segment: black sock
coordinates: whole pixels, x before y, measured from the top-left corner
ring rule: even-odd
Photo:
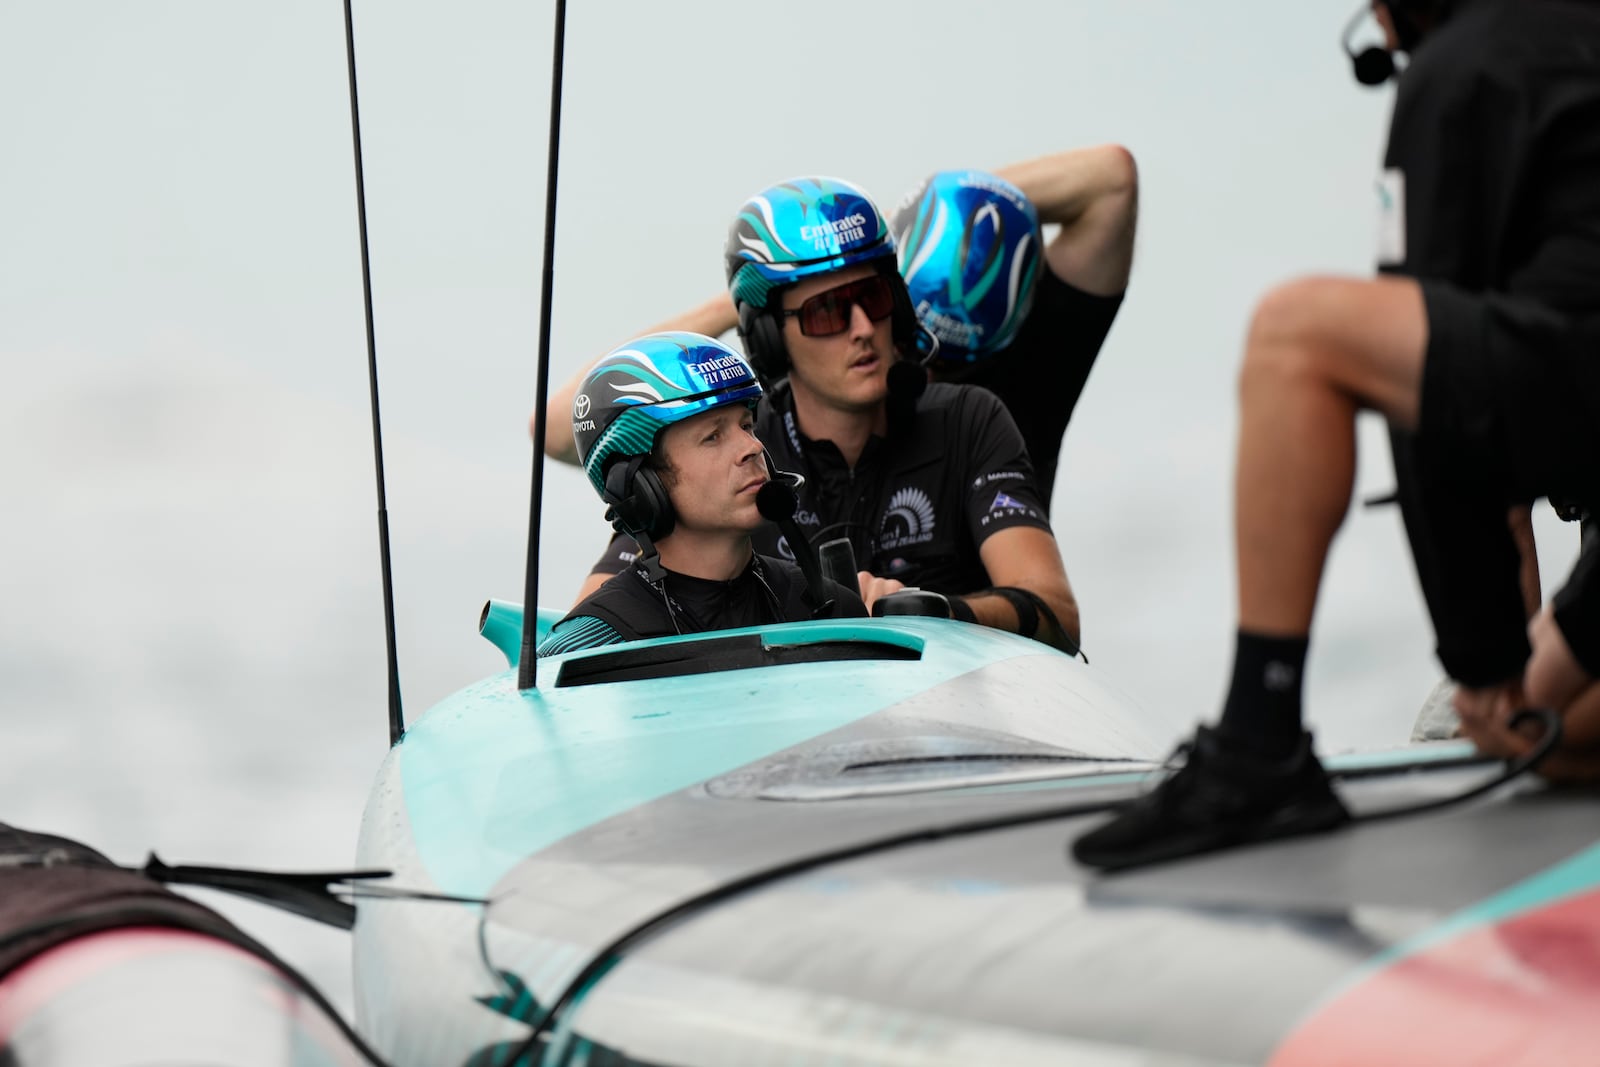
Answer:
[[[1309,638],[1268,636],[1240,630],[1237,634],[1236,655],[1232,679],[1218,728],[1226,741],[1271,758],[1287,756],[1294,750],[1302,732],[1302,679]]]

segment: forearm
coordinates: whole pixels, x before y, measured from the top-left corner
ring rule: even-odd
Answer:
[[[1097,205],[1113,200],[1132,201],[1137,191],[1137,172],[1131,152],[1119,145],[1108,144],[1067,150],[1014,164],[998,170],[997,174],[1018,187],[1034,205],[1041,223],[1071,226]]]
[[[586,576],[573,600],[573,605],[575,606],[594,593],[610,579],[613,575],[607,572],[595,571]]]
[[[1542,602],[1542,593],[1536,542],[1532,525],[1531,506],[1519,505],[1509,510],[1508,525],[1520,556],[1519,585],[1522,595],[1526,618],[1531,620],[1540,610]]]
[[[1117,144],[1071,150],[1013,165],[999,174],[1017,185],[1033,202],[1042,225],[1057,224],[1060,230],[1046,243],[1044,254],[1051,273],[1076,288],[1096,296],[1116,296],[1126,289],[1131,271],[1137,216],[1137,171],[1131,154]]]
[[[1600,677],[1600,540],[1586,532],[1582,551],[1567,582],[1553,599],[1553,617],[1575,660],[1590,677]]]
[[[723,291],[701,304],[653,326],[646,333],[685,331],[698,333],[715,338],[735,327],[738,320],[731,296],[727,291]]]

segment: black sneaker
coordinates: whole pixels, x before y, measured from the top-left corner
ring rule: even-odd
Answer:
[[[1304,731],[1295,752],[1278,762],[1225,746],[1215,730],[1201,726],[1194,740],[1180,747],[1178,754],[1188,755],[1184,765],[1152,791],[1127,805],[1110,821],[1076,839],[1070,848],[1074,858],[1084,865],[1111,870],[1168,860],[1244,843],[1332,829],[1350,820],[1349,813],[1334,793],[1325,772],[1311,750],[1311,735]]]

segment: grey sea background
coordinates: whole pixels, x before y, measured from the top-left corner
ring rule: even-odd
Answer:
[[[365,795],[387,746],[382,609],[342,13],[336,2],[9,2],[0,12],[0,821],[75,836],[116,858],[318,870],[351,864]],[[831,173],[863,184],[886,209],[933,168],[999,165],[1071,146],[1115,140],[1135,153],[1143,182],[1136,263],[1126,301],[1068,433],[1056,493],[1055,527],[1083,612],[1085,649],[1165,742],[1216,711],[1231,663],[1231,494],[1236,370],[1253,303],[1273,283],[1304,272],[1369,273],[1376,243],[1375,179],[1392,92],[1357,88],[1338,44],[1350,0],[1088,3],[823,0],[809,4],[574,0],[569,11],[553,324],[552,383],[628,336],[719,291],[724,227],[744,195],[796,173]],[[553,8],[491,0],[442,5],[390,0],[354,8],[402,677],[408,717],[505,663],[474,631],[485,598],[522,598]],[[1334,546],[1307,680],[1310,717],[1325,750],[1400,744],[1439,672],[1396,510],[1354,510]],[[575,469],[551,468],[546,479],[540,600],[565,606],[607,536],[598,502]],[[205,895],[349,1006],[349,937],[263,908]],[[1577,537],[1541,506],[1536,518],[1547,594],[1571,565]],[[1359,496],[1387,491],[1391,475],[1381,426],[1368,416],[1360,428]]]

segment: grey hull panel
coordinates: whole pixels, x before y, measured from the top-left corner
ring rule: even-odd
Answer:
[[[654,1062],[718,1062],[714,1049],[753,1055],[808,1048],[818,1039],[806,1022],[849,1007],[860,1020],[878,1020],[844,1044],[863,1062],[896,1062],[895,1049],[918,1047],[922,1062],[935,1063],[975,1034],[1008,1035],[1042,1058],[1140,1049],[1145,1062],[1262,1063],[1303,1018],[1359,969],[1463,908],[1492,897],[1595,842],[1594,800],[1530,793],[1466,809],[1263,846],[1119,876],[1095,876],[1066,859],[1066,843],[1095,820],[1076,816],[912,846],[826,865],[710,909],[633,949],[579,1005],[570,1022],[586,1040]],[[508,879],[521,901],[516,921],[595,948],[622,929],[597,917],[639,919],[732,875],[774,860],[911,825],[947,822],[976,808],[1025,814],[1074,800],[1126,795],[1124,786],[1002,794],[882,799],[813,804],[716,801],[701,790],[686,791],[613,820],[531,859]],[[1466,786],[1485,771],[1438,770],[1427,774],[1347,783],[1352,804],[1374,808]],[[565,906],[534,906],[558,885]],[[687,1028],[667,1021],[685,1012],[699,1021]]]

